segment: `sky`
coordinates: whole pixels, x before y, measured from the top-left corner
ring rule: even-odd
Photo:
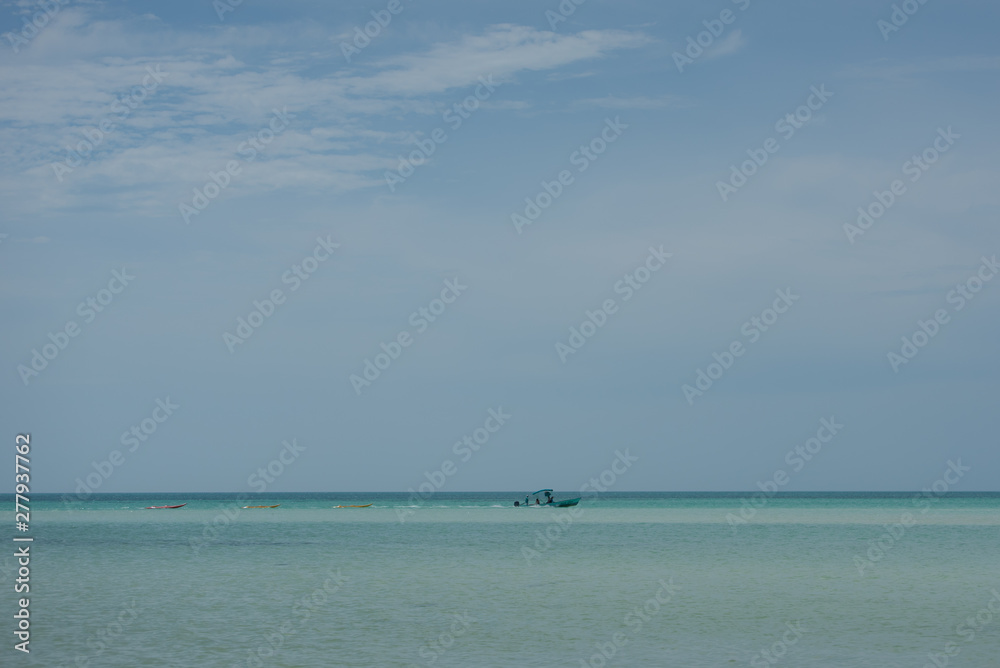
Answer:
[[[685,491],[798,490],[916,490],[932,486],[954,465],[968,468],[950,491],[1000,490],[998,351],[1000,169],[997,164],[1000,52],[994,35],[1000,8],[985,0],[911,2],[614,1],[460,2],[417,0],[350,2],[20,2],[0,7],[0,306],[4,315],[0,391],[7,439],[30,432],[33,492],[90,492],[408,491],[426,483],[441,491],[576,489],[605,472],[607,489]],[[12,471],[0,477],[0,491],[14,491]]]

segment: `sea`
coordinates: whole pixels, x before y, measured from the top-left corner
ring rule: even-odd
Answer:
[[[404,493],[186,494],[97,494],[87,498],[32,494],[29,530],[16,531],[12,495],[2,496],[8,539],[0,559],[5,627],[0,666],[61,667],[445,667],[606,666],[679,667],[1000,667],[1000,493],[591,493],[573,508],[513,507],[523,492],[437,493],[422,499]],[[16,649],[20,610],[30,614],[28,653]],[[30,545],[26,576],[14,551]],[[145,506],[183,504],[183,508],[145,510]],[[557,489],[556,499],[581,496]],[[15,594],[18,578],[30,589]]]

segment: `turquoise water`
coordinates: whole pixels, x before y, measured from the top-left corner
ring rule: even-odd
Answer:
[[[925,666],[931,653],[950,666],[1000,666],[1000,529],[1000,494],[960,495],[914,501],[913,495],[783,495],[767,499],[745,523],[731,524],[750,495],[608,494],[585,499],[577,509],[513,508],[513,493],[438,494],[416,506],[405,494],[270,494],[235,503],[235,495],[102,495],[70,505],[53,495],[32,498],[31,654],[16,653],[9,630],[0,653],[0,665],[55,666],[760,666]],[[6,619],[13,619],[13,546],[1,558]],[[235,511],[238,505],[281,503],[277,509]],[[144,506],[187,502],[179,510],[142,510]],[[370,502],[371,509],[332,509],[332,505]],[[2,518],[13,527],[12,511]]]

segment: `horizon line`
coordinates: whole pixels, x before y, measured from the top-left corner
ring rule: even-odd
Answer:
[[[771,496],[799,494],[930,494],[937,497],[946,496],[976,494],[1000,494],[1000,490],[967,490],[938,493],[930,490],[785,490],[770,492],[755,490],[611,490],[596,492],[592,490],[588,492],[577,490],[553,490],[555,491],[585,494],[596,496],[611,494],[760,494]],[[89,492],[86,496],[133,494],[152,495],[169,494],[173,495],[224,494],[256,496],[287,494],[414,494],[420,496],[431,496],[445,494],[525,494],[516,490],[453,490],[445,491],[437,490],[426,493],[409,490],[349,490],[343,491],[321,490],[309,491],[275,491],[253,492],[241,491],[145,491]],[[49,495],[54,496],[60,495],[81,496],[76,492],[40,492],[34,491],[32,497]],[[0,492],[5,495],[15,496],[15,492]]]

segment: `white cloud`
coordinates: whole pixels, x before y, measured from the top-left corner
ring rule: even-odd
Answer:
[[[104,20],[88,13],[97,9],[74,7],[61,12],[32,43],[29,65],[0,67],[0,149],[5,175],[0,190],[20,213],[95,204],[112,191],[115,205],[172,205],[235,156],[238,144],[267,125],[273,108],[287,108],[297,116],[290,127],[235,184],[229,193],[294,184],[339,190],[367,187],[379,181],[369,173],[392,166],[397,145],[408,142],[412,134],[373,127],[373,121],[412,113],[435,114],[435,96],[457,87],[474,85],[481,75],[508,82],[521,72],[551,70],[644,44],[648,38],[638,33],[610,30],[564,35],[508,24],[491,26],[481,33],[434,44],[425,51],[372,61],[372,75],[362,76],[328,54],[332,66],[312,58],[315,45],[328,43],[328,36],[305,24],[173,30],[154,17]],[[102,119],[114,120],[115,127],[63,182],[58,182],[52,164],[69,156],[66,146],[77,146]],[[148,79],[148,68],[161,68],[165,80],[122,120],[113,104]],[[493,101],[494,110],[525,109],[525,103]],[[0,57],[10,65],[10,53]]]
[[[741,29],[736,29],[715,43],[708,49],[707,48],[703,56],[708,59],[712,59],[721,57],[735,53],[744,47],[747,42],[743,37]]]
[[[638,47],[649,41],[641,34],[615,30],[586,31],[573,35],[562,35],[529,27],[504,24],[490,27],[484,34],[466,36],[456,42],[435,44],[427,53],[385,59],[379,64],[386,69],[370,77],[349,79],[345,82],[352,92],[379,95],[393,94],[414,95],[442,92],[452,88],[474,84],[480,77],[490,75],[499,80],[506,80],[520,71],[536,71],[552,69],[580,61],[604,56],[612,50]]]

